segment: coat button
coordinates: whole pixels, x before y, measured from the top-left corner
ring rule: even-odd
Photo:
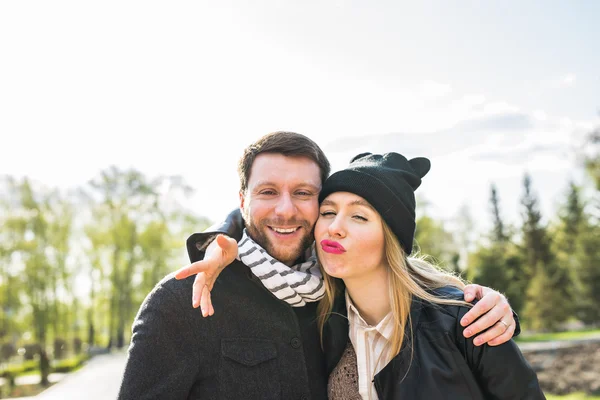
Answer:
[[[296,337],[294,337],[294,339],[293,337],[290,343],[291,345],[294,349],[297,349],[301,347],[302,343],[300,339]]]

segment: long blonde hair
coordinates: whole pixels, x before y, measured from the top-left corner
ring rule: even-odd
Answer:
[[[465,283],[458,277],[442,270],[428,262],[423,257],[413,258],[407,258],[406,254],[395,235],[382,218],[384,234],[385,253],[389,271],[388,287],[391,309],[391,316],[393,323],[393,331],[390,341],[392,359],[400,352],[405,335],[405,329],[407,325],[411,330],[410,334],[412,338],[412,327],[410,323],[410,308],[414,297],[436,304],[470,306],[466,302],[458,300],[445,298],[431,294],[431,290],[447,286],[451,286],[461,289],[465,288]],[[318,326],[321,336],[321,344],[323,344],[323,333],[325,324],[332,311],[335,298],[339,294],[341,287],[334,278],[328,275],[321,264],[321,268],[324,278],[325,294],[318,306]]]

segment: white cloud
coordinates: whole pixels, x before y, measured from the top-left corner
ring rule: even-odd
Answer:
[[[421,94],[424,98],[433,99],[442,97],[446,96],[452,92],[452,87],[448,84],[439,83],[432,80],[427,80],[422,83],[421,88]]]
[[[564,86],[567,87],[573,86],[576,82],[576,75],[572,73],[569,73],[563,77],[561,81]]]
[[[536,120],[541,121],[546,121],[548,117],[548,116],[544,111],[540,110],[536,110],[533,112],[533,116]]]
[[[513,105],[506,102],[488,102],[483,107],[483,112],[486,114],[495,114],[514,113],[519,111],[519,107]]]
[[[577,76],[573,73],[568,73],[563,76],[548,80],[545,85],[551,88],[556,89],[562,89],[567,88],[574,87],[577,81]]]

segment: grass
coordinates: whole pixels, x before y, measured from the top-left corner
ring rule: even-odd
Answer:
[[[590,396],[583,393],[574,393],[567,395],[563,396],[553,395],[546,395],[547,400],[600,400],[600,396]]]
[[[88,359],[88,355],[82,355],[78,356],[75,356],[71,358],[67,359],[54,361],[52,364],[52,372],[73,372],[81,367],[86,360]]]
[[[39,361],[34,360],[30,361],[26,361],[21,363],[15,364],[8,364],[1,368],[0,366],[0,376],[7,376],[11,375],[15,376],[27,373],[28,372],[36,371],[39,365]]]
[[[574,331],[556,332],[550,333],[530,334],[532,335],[523,334],[514,339],[519,343],[537,342],[550,341],[557,341],[566,340],[583,339],[595,335],[600,335],[600,329],[588,329],[584,330]]]
[[[32,375],[39,374],[39,361],[36,360],[32,361],[28,361],[18,364],[10,364],[0,369],[0,376],[4,376],[7,377],[11,375],[14,377],[28,375]],[[80,368],[89,357],[84,354],[72,357],[67,359],[51,361],[50,373],[57,372],[72,372]]]

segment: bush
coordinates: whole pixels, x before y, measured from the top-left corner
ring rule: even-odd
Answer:
[[[65,373],[74,371],[75,370],[82,366],[85,361],[87,361],[88,357],[84,355],[80,355],[82,356],[77,356],[66,359],[60,360],[55,360],[52,364],[52,371],[55,372]]]
[[[41,353],[41,347],[38,343],[34,343],[32,344],[28,344],[23,347],[25,351],[23,355],[24,359],[28,361],[33,360],[34,360],[36,355],[40,355]]]
[[[67,348],[67,343],[64,339],[60,338],[55,338],[53,344],[53,353],[54,359],[61,359],[65,356]]]

